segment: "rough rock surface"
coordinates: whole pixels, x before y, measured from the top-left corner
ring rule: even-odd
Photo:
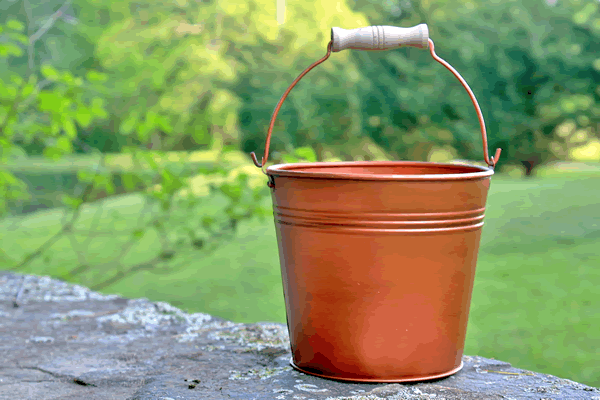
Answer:
[[[230,322],[203,313],[187,314],[166,303],[124,299],[117,296],[104,296],[80,286],[72,285],[45,277],[26,276],[0,272],[0,399],[133,399],[173,400],[178,399],[353,399],[447,399],[600,399],[600,390],[557,377],[515,369],[509,363],[477,357],[464,356],[465,369],[451,377],[428,383],[410,384],[374,384],[344,383],[322,379],[297,372],[289,366],[290,354],[286,326],[274,323],[242,324]],[[19,293],[18,308],[12,304]]]

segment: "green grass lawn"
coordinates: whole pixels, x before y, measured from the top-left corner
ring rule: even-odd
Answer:
[[[552,374],[600,387],[600,312],[597,300],[600,282],[600,174],[596,172],[562,173],[542,171],[545,176],[523,180],[499,175],[493,177],[478,263],[465,353],[501,359],[519,367]],[[187,250],[178,254],[172,263],[176,270],[168,275],[156,275],[146,271],[134,274],[107,288],[105,292],[166,301],[190,311],[203,311],[241,322],[268,321],[286,322],[276,241],[272,220],[262,221],[257,220],[242,224],[237,238],[224,244],[209,254],[201,250]],[[86,262],[100,266],[82,275],[80,281],[88,285],[114,273],[117,253],[138,224],[144,225],[152,210],[139,195],[125,195],[108,199],[98,205],[86,206],[75,229],[82,231],[96,230],[97,235],[90,239],[78,234],[58,240],[47,254],[29,265],[23,272],[59,276],[80,263],[82,255],[72,251],[72,241],[85,250]],[[0,241],[6,254],[0,253],[0,265],[10,266],[10,258],[19,259],[41,244],[57,230],[64,213],[58,209],[0,221]],[[150,259],[156,255],[158,237],[151,229],[119,260],[123,267]],[[217,204],[207,204],[208,211]]]
[[[600,318],[598,298],[600,279],[600,176],[573,176],[526,180],[493,179],[479,257],[466,346],[466,352],[508,361],[519,367],[550,373],[600,387]]]

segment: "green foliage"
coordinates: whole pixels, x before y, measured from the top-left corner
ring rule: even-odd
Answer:
[[[293,153],[289,154],[282,154],[282,161],[286,163],[305,162],[313,162],[317,161],[317,154],[312,148],[308,147],[303,147],[294,149]]]
[[[331,25],[352,28],[373,24],[407,26],[427,22],[439,53],[464,74],[478,96],[489,127],[490,147],[504,147],[504,163],[524,162],[533,164],[565,155],[556,151],[555,127],[567,118],[588,130],[598,122],[598,60],[595,56],[600,26],[596,1],[561,1],[552,6],[543,1],[472,2],[439,0],[413,3],[402,1],[377,2],[365,0],[324,5],[320,2],[288,3],[286,24],[277,26],[275,4],[268,0],[256,0],[222,4],[216,1],[194,2],[121,2],[78,0],[71,7],[57,2],[33,5],[24,14],[17,3],[5,7],[7,15],[21,15],[5,21],[10,40],[2,42],[4,54],[20,61],[7,64],[7,71],[15,71],[18,65],[52,65],[57,69],[75,71],[105,99],[106,118],[94,119],[92,110],[82,108],[75,117],[49,125],[54,135],[59,126],[72,136],[78,123],[77,136],[86,146],[118,152],[124,146],[147,146],[155,150],[197,149],[207,146],[215,137],[248,151],[263,149],[268,118],[281,93],[298,73],[323,53]],[[402,49],[383,53],[348,51],[335,54],[294,89],[281,111],[273,136],[273,152],[292,152],[296,147],[315,147],[318,160],[337,147],[341,157],[371,158],[360,151],[367,135],[372,146],[394,158],[426,158],[441,148],[458,158],[481,158],[477,120],[467,96],[452,76],[420,49]],[[77,79],[46,67],[41,69],[45,80],[73,85]],[[69,150],[64,141],[46,152],[54,157]],[[25,30],[35,40],[31,54]],[[59,56],[47,50],[54,48],[65,52]],[[66,18],[54,18],[59,7]]]
[[[293,3],[286,6],[287,22],[279,27],[275,20],[275,3],[259,0],[222,4],[218,2],[120,2],[77,0],[74,6],[78,20],[77,31],[94,51],[91,59],[104,73],[86,70],[87,80],[101,87],[110,119],[82,141],[98,149],[107,130],[115,137],[108,147],[117,151],[124,145],[140,146],[143,142],[155,150],[177,150],[201,148],[217,137],[229,144],[238,144],[245,152],[262,149],[269,116],[281,93],[299,72],[323,53],[331,25],[352,28],[372,24],[408,26],[427,21],[439,53],[462,72],[478,95],[489,127],[490,147],[504,147],[504,163],[526,162],[532,165],[562,156],[550,150],[556,140],[555,127],[568,117],[587,129],[598,120],[595,47],[598,42],[598,6],[593,2],[525,3],[519,0],[480,3],[436,1],[418,3],[358,1],[327,6]],[[359,154],[366,133],[372,144],[393,158],[428,158],[435,149],[451,149],[448,153],[460,158],[481,158],[477,121],[467,95],[451,75],[420,49],[402,49],[383,53],[348,51],[335,54],[294,89],[279,115],[272,141],[274,152],[293,152],[294,148],[312,146],[321,160],[331,148],[340,148],[339,154]],[[76,121],[90,133],[92,123],[83,112]],[[212,15],[199,23],[199,15]],[[306,15],[307,6],[315,12]]]
[[[321,6],[319,1],[287,6],[288,23],[277,27],[275,4],[268,0],[243,1],[222,3],[217,1],[168,3],[147,1],[121,2],[117,8],[112,1],[80,1],[80,21],[89,41],[97,44],[95,55],[110,78],[107,84],[107,95],[110,99],[110,111],[121,135],[127,136],[130,143],[151,141],[153,149],[174,150],[197,148],[207,145],[217,135],[227,144],[248,141],[247,131],[257,143],[262,138],[263,124],[286,80],[291,81],[296,73],[291,67],[312,62],[315,52],[322,52],[329,35],[329,27],[347,20],[363,25],[368,22],[359,14],[353,13],[345,4]],[[348,114],[346,103],[357,109],[356,94],[348,94],[342,89],[345,75],[357,76],[355,71],[343,67],[348,55],[342,55],[327,68],[328,78],[308,79],[305,87],[297,89],[296,109],[312,111],[304,117],[329,120],[326,115],[317,115],[317,109],[310,102],[314,92],[311,88],[318,79],[321,92],[328,93],[327,99],[334,101],[331,112]],[[252,111],[245,100],[254,93],[262,99],[253,103]],[[293,134],[274,141],[283,141],[293,146]],[[245,117],[251,111],[256,117],[252,122]],[[306,7],[315,8],[315,13],[305,14]],[[277,79],[277,87],[270,87],[275,75]],[[353,135],[359,131],[354,119]],[[240,126],[240,115],[247,120]],[[212,16],[201,21],[199,16]],[[320,131],[315,125],[310,132]]]
[[[428,24],[438,55],[450,62],[465,78],[477,96],[487,123],[491,152],[498,146],[504,149],[501,164],[523,163],[529,170],[543,162],[564,156],[552,151],[552,142],[564,140],[556,135],[556,127],[566,119],[578,120],[579,128],[586,129],[600,122],[599,91],[600,73],[594,66],[600,46],[600,15],[597,1],[561,1],[552,6],[545,1],[505,1],[475,2],[467,1],[387,2],[388,6],[368,0],[356,1],[355,9],[367,13],[372,24],[409,26],[424,22]],[[357,52],[352,56],[361,64],[361,70],[371,69],[370,79],[376,89],[363,94],[371,103],[367,113],[382,110],[376,114],[383,121],[375,126],[365,126],[365,130],[378,144],[402,157],[407,157],[416,150],[407,138],[414,136],[431,147],[422,153],[424,158],[433,146],[451,145],[457,157],[481,159],[481,146],[477,119],[469,98],[453,76],[424,52],[416,49],[407,49],[373,56]],[[396,16],[390,18],[389,3],[396,9]],[[599,135],[597,130],[592,135]]]
[[[208,145],[211,141],[208,129],[226,132],[226,138],[236,138],[236,109],[232,96],[225,90],[218,87],[219,81],[235,78],[232,67],[223,56],[223,48],[216,47],[205,50],[209,38],[202,24],[189,23],[202,13],[210,11],[204,3],[184,3],[180,5],[146,1],[141,2],[122,2],[116,7],[114,2],[102,1],[91,2],[81,1],[79,17],[82,31],[88,32],[89,38],[96,46],[95,56],[106,73],[105,95],[109,102],[111,115],[120,135],[127,137],[127,143],[134,145],[151,142],[154,150],[182,150],[185,143],[187,149]],[[105,20],[110,20],[111,24],[106,27]],[[98,14],[107,17],[98,19]]]
[[[78,151],[98,156],[99,150],[106,151],[111,142],[105,130],[103,144],[95,142],[98,129],[116,127],[123,139],[118,149],[126,153],[118,172],[113,158],[99,153],[97,166],[74,169],[76,184],[53,196],[71,213],[56,237],[67,236],[85,208],[94,200],[126,191],[141,191],[148,202],[158,207],[159,216],[149,224],[163,238],[161,252],[154,261],[159,264],[170,260],[184,241],[179,237],[173,239],[167,229],[173,209],[194,209],[216,193],[221,193],[223,207],[209,222],[203,221],[204,238],[198,232],[197,227],[184,229],[190,246],[200,248],[204,242],[217,240],[225,231],[235,233],[238,221],[266,213],[259,204],[266,191],[263,178],[258,186],[256,178],[257,170],[248,171],[249,159],[222,145],[229,137],[218,132],[235,127],[236,115],[231,106],[237,99],[229,92],[212,84],[215,77],[233,78],[231,73],[223,75],[229,64],[201,51],[206,38],[195,38],[186,31],[191,25],[170,6],[151,2],[122,14],[127,9],[111,5],[79,3],[77,29],[96,39],[96,43],[87,42],[95,51],[94,63],[101,68],[71,69],[60,68],[54,57],[38,56],[34,43],[40,41],[48,44],[46,33],[66,30],[63,19],[70,10],[70,2],[59,5],[51,14],[36,20],[35,15],[39,7],[27,8],[27,1],[22,1],[26,10],[25,23],[11,19],[2,28],[2,43],[5,47],[5,75],[0,74],[2,149],[1,160],[7,169],[0,171],[1,213],[15,208],[33,188],[21,179],[28,174],[13,167],[35,161],[31,154],[42,154],[57,165],[66,157],[77,162],[71,155]],[[93,21],[87,29],[84,23],[90,12],[116,12],[115,25],[94,30]],[[187,136],[200,140],[194,145],[213,146],[209,152],[168,152],[164,150],[181,149]],[[15,267],[22,268],[53,247],[50,242],[21,259]],[[206,68],[217,71],[214,75],[198,78],[194,71]],[[198,158],[203,158],[208,166],[194,170]],[[121,39],[129,41],[132,31],[136,39],[125,49]],[[141,240],[145,235],[145,228],[141,229],[133,238]],[[65,271],[65,277],[75,273],[81,266]],[[84,265],[85,254],[74,248]],[[190,6],[188,18],[199,9]],[[41,190],[49,191],[53,188],[44,183]],[[27,63],[27,68],[13,68],[20,63]],[[148,24],[148,10],[152,11],[152,23]],[[204,95],[196,90],[200,88],[210,90]],[[134,30],[120,32],[133,24]],[[18,33],[27,30],[29,37]]]
[[[239,42],[234,35],[229,39],[232,44],[229,53],[245,67],[239,71],[239,82],[231,89],[244,101],[240,110],[240,122],[243,129],[242,148],[246,151],[260,151],[264,148],[265,134],[272,111],[283,92],[302,70],[324,55],[330,36],[330,27],[348,25],[365,26],[369,23],[362,14],[354,12],[349,8],[348,1],[324,6],[320,2],[286,3],[286,23],[280,26],[278,36],[272,39],[259,37],[255,43]],[[350,60],[350,52],[332,54],[328,61],[304,77],[301,83],[295,87],[281,109],[273,132],[272,151],[292,152],[294,148],[312,146],[321,154],[320,144],[343,144],[361,135],[361,102],[360,93],[368,84]],[[244,17],[249,20],[252,14],[252,7]],[[254,23],[250,27],[260,30],[261,26]],[[311,9],[311,13],[306,13],[306,9]],[[276,15],[273,9],[272,19]]]
[[[31,73],[35,71],[37,66],[50,63],[59,70],[68,70],[77,75],[90,68],[94,68],[93,44],[86,41],[84,36],[79,32],[76,11],[69,1],[61,0],[29,1],[23,0],[0,2],[0,24],[9,24],[18,29],[19,37],[13,35],[13,39],[17,40],[25,47],[21,47],[21,56],[11,61],[8,68],[11,72],[20,73],[26,69]]]
[[[23,71],[19,74],[10,71],[8,67],[13,59],[21,55],[29,41],[20,34],[14,34],[24,30],[23,24],[16,20],[10,20],[1,26],[0,40],[7,46],[14,50],[0,55],[0,65],[4,66],[5,73],[0,76],[0,123],[1,141],[0,164],[4,165],[25,155],[25,148],[34,142],[48,158],[56,159],[73,152],[73,143],[77,137],[77,124],[86,128],[93,120],[106,118],[107,115],[100,98],[94,96],[93,92],[83,79],[72,75],[69,71],[58,72],[52,65],[42,65],[39,74]],[[0,170],[0,186],[5,194],[0,203],[0,214],[7,211],[8,202],[24,199],[28,197],[25,184],[11,172]]]

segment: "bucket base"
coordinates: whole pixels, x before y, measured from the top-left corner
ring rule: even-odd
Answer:
[[[388,383],[412,382],[416,382],[432,380],[443,378],[455,374],[463,368],[464,364],[463,362],[457,367],[447,372],[431,375],[426,375],[418,377],[414,377],[391,379],[367,378],[348,378],[321,374],[314,372],[305,370],[299,367],[290,358],[290,363],[293,368],[301,372],[320,377],[339,381],[356,382]]]

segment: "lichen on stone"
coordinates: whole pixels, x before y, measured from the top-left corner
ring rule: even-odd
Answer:
[[[425,393],[420,389],[415,387],[411,388],[403,386],[399,384],[391,384],[376,388],[365,394],[360,394],[348,397],[349,396],[335,397],[329,397],[325,400],[403,400],[443,400],[445,399],[434,393]]]
[[[264,380],[280,374],[284,372],[290,371],[292,368],[288,366],[282,367],[270,367],[253,369],[246,371],[242,372],[235,370],[231,370],[229,378],[231,380],[242,380],[259,379]]]
[[[115,299],[119,297],[118,295],[105,295],[94,292],[87,288],[82,286],[57,280],[47,276],[38,276],[11,274],[0,277],[0,301],[13,301],[17,293],[22,292],[18,303],[25,304],[33,301],[56,302],[70,302],[90,300],[97,300],[106,301]]]
[[[596,392],[600,393],[600,389],[594,387],[590,387],[574,381],[568,379],[553,377],[549,381],[555,385],[559,388],[564,387],[570,387],[575,389],[589,391]]]
[[[217,350],[224,350],[226,346],[222,345],[217,346],[209,345],[205,345],[207,346],[203,346],[200,348],[202,351],[211,352]]]
[[[283,324],[265,323],[259,323],[250,325],[238,324],[231,327],[213,332],[208,337],[213,340],[224,341],[235,343],[251,351],[261,351],[269,348],[273,349],[288,350],[290,346],[287,328]]]
[[[75,309],[77,310],[72,310],[66,313],[54,313],[49,316],[49,320],[54,320],[67,321],[71,320],[75,318],[80,318],[91,317],[97,314],[93,312],[87,310],[83,310]]]
[[[524,389],[524,391],[534,393],[549,393],[556,394],[560,393],[560,389],[558,387],[554,386],[539,386],[537,387],[529,387]]]
[[[53,343],[55,339],[53,337],[41,336],[37,336],[35,337],[31,337],[28,341],[28,342],[33,343]]]
[[[197,329],[212,320],[212,316],[202,313],[188,314],[176,307],[172,306],[168,303],[160,302],[153,303],[146,299],[129,300],[126,308],[119,312],[111,315],[103,316],[96,318],[99,324],[109,323],[141,325],[147,330],[151,331],[163,326],[178,325],[187,325],[187,329]]]

